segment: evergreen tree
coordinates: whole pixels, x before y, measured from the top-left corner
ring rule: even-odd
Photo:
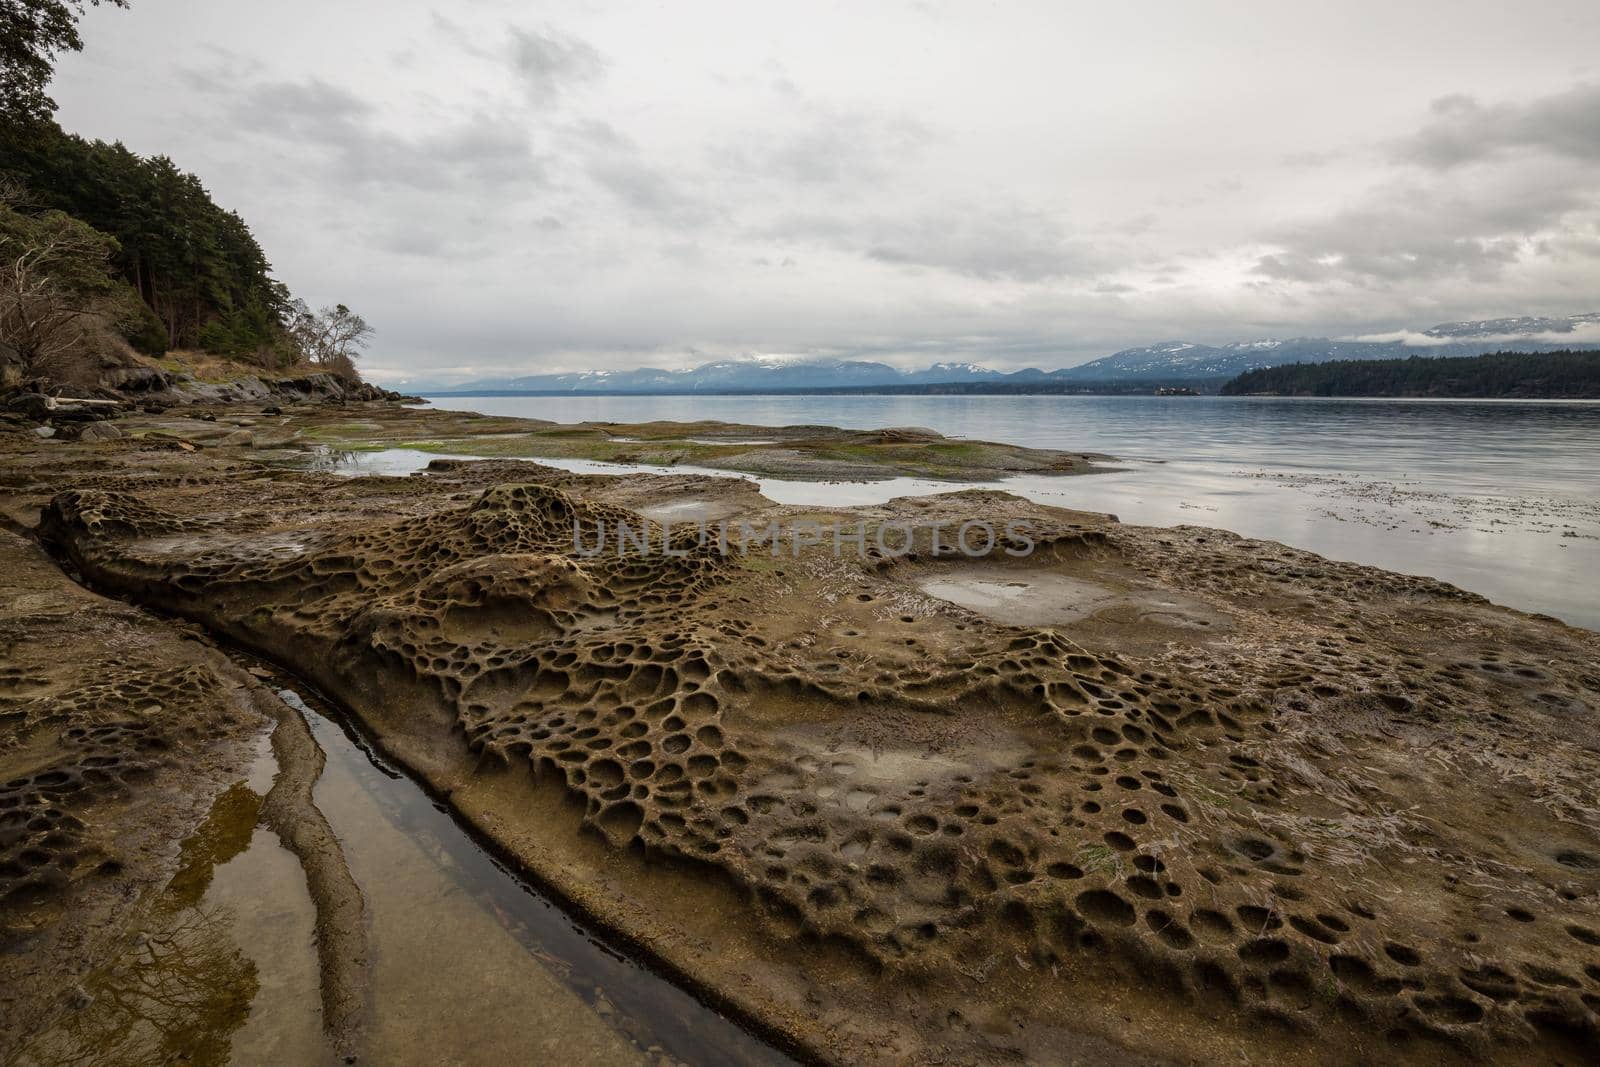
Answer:
[[[83,0],[0,0],[0,118],[9,121],[37,121],[50,117],[56,106],[45,90],[53,72],[54,60],[60,53],[82,51],[82,42],[76,24],[86,8]],[[102,2],[125,8],[128,0],[87,0],[96,7]]]
[[[273,367],[309,358],[354,377],[354,357],[371,328],[341,304],[321,313],[335,332],[349,335],[333,348],[306,345],[287,288],[273,277],[268,259],[241,217],[217,205],[197,177],[164,156],[142,158],[121,144],[87,140],[62,130],[51,116],[55,105],[45,93],[56,55],[82,48],[76,25],[87,4],[109,3],[124,8],[126,0],[0,0],[0,184],[23,191],[28,215],[54,210],[104,239],[111,267],[137,301],[118,289],[119,303],[126,311],[109,317],[138,350],[154,355],[170,347],[198,347]]]
[[[1222,387],[1223,395],[1265,394],[1293,396],[1528,398],[1600,398],[1600,351],[1567,350],[1543,353],[1503,352],[1472,357],[1431,358],[1422,356],[1385,360],[1348,360],[1278,366],[1245,372]]]

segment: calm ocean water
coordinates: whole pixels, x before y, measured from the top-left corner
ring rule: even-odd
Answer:
[[[744,396],[738,397],[448,397],[435,400],[438,407],[570,422],[711,419],[760,425],[823,424],[857,428],[925,426],[950,436],[1110,454],[1126,462],[1126,470],[1092,477],[1007,479],[1003,486],[1044,503],[1117,514],[1124,522],[1215,526],[1282,542],[1331,557],[1440,578],[1507,604],[1600,630],[1600,403],[1275,399],[1257,398]],[[786,501],[869,502],[907,493],[949,491],[951,484],[898,479],[891,482],[828,486],[761,479],[767,495]]]

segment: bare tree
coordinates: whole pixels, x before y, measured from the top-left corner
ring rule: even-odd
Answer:
[[[0,342],[14,351],[24,376],[55,375],[87,352],[90,337],[103,326],[113,288],[108,263],[117,246],[114,239],[59,211],[27,216],[12,208],[13,199],[0,189]]]
[[[306,359],[352,380],[360,378],[354,363],[359,351],[366,346],[374,330],[361,316],[342,303],[313,312],[302,300],[295,300],[291,306],[289,329],[291,339]]]

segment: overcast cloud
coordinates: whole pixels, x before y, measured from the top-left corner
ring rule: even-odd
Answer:
[[[1600,311],[1600,6],[1590,0],[1349,2],[1312,11],[1279,2],[754,4],[478,3],[133,0],[132,10],[92,9],[84,24],[85,53],[63,60],[54,90],[66,128],[173,157],[251,224],[283,281],[313,304],[346,301],[380,329],[366,368],[383,381],[614,366],[681,366],[730,355],[794,353],[871,358],[908,365],[963,358],[999,367],[1062,366],[1166,338],[1217,342],[1263,335],[1384,335],[1454,319]]]

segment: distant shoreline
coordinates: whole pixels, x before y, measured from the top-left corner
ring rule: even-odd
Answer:
[[[532,391],[518,390],[422,391],[414,395],[425,401],[480,398],[524,397],[537,398],[583,398],[630,399],[745,396],[812,396],[847,395],[870,396],[899,395],[935,396],[1013,396],[1156,397],[1155,389],[1121,392],[1034,391],[954,392],[891,392],[879,389],[833,390],[804,389],[794,390],[667,392]],[[1600,403],[1600,397],[1518,396],[1418,395],[1317,395],[1272,393],[1224,394],[1217,391],[1214,386],[1192,398],[1172,397],[1162,399],[1265,400],[1319,400],[1514,403]]]
[[[423,389],[417,394],[426,397],[493,397],[516,396],[556,397],[644,397],[846,395],[988,395],[1011,396],[1043,395],[1128,396],[1154,396],[1158,388],[1189,388],[1201,395],[1215,395],[1223,383],[1221,379],[1165,379],[1123,383],[1019,383],[989,382],[860,386],[815,386],[788,388],[616,391],[599,389],[549,390],[502,389],[438,390]]]
[[[1232,378],[1160,378],[1112,381],[990,381],[824,386],[631,390],[482,388],[420,391],[428,397],[640,397],[791,396],[1165,396],[1177,399],[1189,396],[1254,396],[1419,399],[1600,399],[1600,351],[1563,350],[1538,353],[1502,352],[1466,357],[1431,357],[1415,355],[1405,359],[1351,360],[1285,364],[1248,371]]]

